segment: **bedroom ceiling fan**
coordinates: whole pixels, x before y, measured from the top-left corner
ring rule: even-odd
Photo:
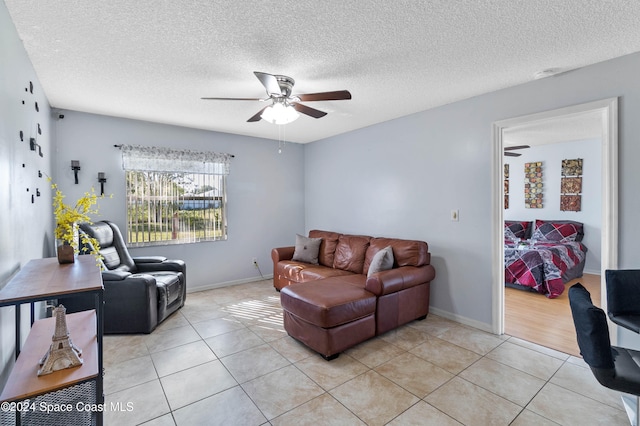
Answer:
[[[272,102],[247,120],[247,122],[256,122],[262,119],[274,124],[287,124],[298,118],[300,113],[304,114],[317,119],[327,115],[327,113],[307,106],[299,102],[342,100],[352,99],[349,91],[345,90],[296,95],[292,96],[291,92],[295,82],[293,78],[282,75],[274,75],[266,73],[254,71],[254,73],[265,88],[268,97],[264,99],[260,98],[235,98],[203,97],[202,100],[231,100]]]
[[[517,157],[523,155],[520,153],[510,152],[510,151],[529,148],[531,147],[528,145],[518,145],[520,146],[516,146],[504,147],[504,155],[507,156]]]

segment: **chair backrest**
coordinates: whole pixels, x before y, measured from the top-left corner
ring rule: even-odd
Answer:
[[[577,336],[578,346],[585,362],[593,369],[613,369],[615,368],[607,322],[607,317],[603,310],[593,305],[589,292],[579,283],[569,288],[569,297],[570,305]]]
[[[100,254],[104,257],[103,262],[108,270],[118,270],[126,272],[136,272],[136,266],[126,247],[123,237],[118,227],[113,222],[107,221],[101,221],[90,224],[86,223],[78,224],[81,230],[97,240],[100,245]]]
[[[613,315],[617,315],[640,314],[640,270],[606,270],[605,275],[607,294],[607,308],[609,313]]]

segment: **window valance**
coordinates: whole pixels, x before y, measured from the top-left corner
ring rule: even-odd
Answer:
[[[119,145],[122,152],[122,161],[123,169],[127,170],[150,171],[203,173],[228,175],[230,170],[230,163],[233,155],[225,153],[209,152],[202,152],[187,150],[179,150],[168,148],[131,145]]]

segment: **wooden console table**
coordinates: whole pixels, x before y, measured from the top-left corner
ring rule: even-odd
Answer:
[[[35,259],[28,262],[18,273],[0,292],[0,306],[15,306],[15,342],[16,363],[0,396],[0,402],[16,402],[10,407],[22,407],[21,411],[16,411],[14,424],[19,425],[30,416],[38,416],[38,410],[49,403],[40,403],[25,410],[21,402],[90,382],[90,390],[95,385],[95,400],[82,402],[104,408],[103,380],[103,290],[102,275],[93,256],[78,256],[73,264],[60,265],[56,258]],[[53,318],[34,321],[34,302],[51,300],[66,296],[94,294],[95,309],[67,315],[67,323],[70,335],[75,345],[82,349],[83,366],[60,370],[45,376],[37,377],[38,362],[51,343],[55,322]],[[21,305],[29,303],[31,307],[31,319],[32,327],[23,347],[21,348],[20,328],[21,324]],[[81,406],[88,413],[80,413],[89,419],[90,424],[102,425],[102,411]],[[65,403],[56,396],[54,408]]]

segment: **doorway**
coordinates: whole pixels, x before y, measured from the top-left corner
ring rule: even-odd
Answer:
[[[492,249],[494,286],[493,291],[493,331],[498,334],[504,334],[505,326],[504,256],[503,215],[504,192],[503,179],[503,153],[506,133],[521,126],[535,128],[537,124],[547,124],[553,121],[559,122],[563,119],[575,119],[586,114],[595,116],[600,119],[602,172],[601,221],[601,274],[600,285],[602,301],[601,305],[606,311],[606,292],[604,278],[604,270],[617,268],[618,212],[617,195],[617,149],[618,145],[617,118],[617,97],[603,100],[495,122],[493,126],[492,200],[493,204],[493,240]],[[611,333],[614,340],[615,333]]]

